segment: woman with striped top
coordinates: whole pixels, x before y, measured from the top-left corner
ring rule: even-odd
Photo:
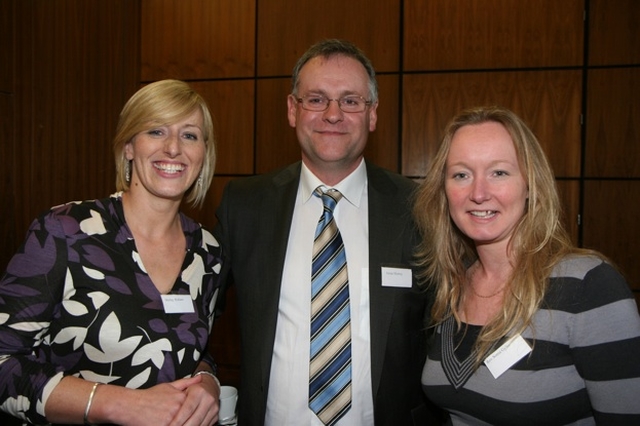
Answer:
[[[574,247],[560,221],[560,204],[553,173],[537,139],[523,121],[512,112],[501,107],[482,107],[464,111],[449,123],[441,146],[417,195],[414,213],[423,238],[418,254],[423,280],[433,287],[436,296],[432,310],[434,331],[422,377],[424,391],[430,400],[449,411],[452,425],[547,425],[640,424],[640,320],[638,309],[627,284],[619,272],[599,253]]]

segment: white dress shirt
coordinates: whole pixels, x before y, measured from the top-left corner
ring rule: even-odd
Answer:
[[[283,274],[267,403],[266,426],[298,426],[302,425],[321,426],[323,422],[308,408],[311,283],[311,257],[315,230],[323,209],[321,198],[313,196],[313,192],[319,185],[326,189],[334,188],[344,194],[334,211],[334,217],[343,239],[347,260],[350,296],[352,346],[352,406],[337,425],[368,426],[373,424],[373,403],[371,379],[369,295],[368,264],[369,255],[368,228],[368,200],[366,167],[363,160],[357,169],[334,187],[327,187],[303,164],[291,226]]]

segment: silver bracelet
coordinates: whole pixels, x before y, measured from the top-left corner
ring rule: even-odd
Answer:
[[[206,375],[211,377],[214,379],[218,386],[219,387],[221,386],[220,382],[216,376],[212,373],[208,371],[204,370],[200,370],[192,375],[192,377],[195,377],[199,375]]]
[[[89,413],[91,408],[94,396],[97,388],[101,383],[96,382],[93,386],[91,391],[89,395],[88,401],[85,409],[84,416],[83,420],[85,425],[89,425],[92,423],[89,423],[88,418]]]

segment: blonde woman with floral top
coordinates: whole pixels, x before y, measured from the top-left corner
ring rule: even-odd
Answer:
[[[179,424],[212,425],[217,421],[219,386],[214,375],[215,365],[206,349],[213,321],[222,249],[210,233],[178,210],[184,198],[196,206],[202,203],[213,176],[215,157],[212,120],[205,100],[182,81],[166,80],[146,85],[127,102],[121,114],[114,142],[118,192],[100,200],[68,203],[51,209],[33,222],[24,243],[9,264],[0,282],[0,409],[30,424],[64,424],[107,423],[127,425],[148,425]]]

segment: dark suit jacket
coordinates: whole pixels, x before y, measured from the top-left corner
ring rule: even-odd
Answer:
[[[291,221],[300,178],[301,162],[272,173],[231,181],[226,187],[217,213],[218,221],[216,232],[226,254],[223,272],[223,286],[234,282],[236,287],[241,338],[241,383],[238,402],[239,422],[242,426],[264,425],[268,387],[282,276]],[[375,425],[400,425],[425,424],[426,407],[420,381],[426,350],[424,324],[427,298],[425,293],[416,288],[406,289],[381,286],[381,266],[390,264],[409,267],[416,235],[408,206],[416,184],[410,180],[367,163],[369,215],[371,367]]]

